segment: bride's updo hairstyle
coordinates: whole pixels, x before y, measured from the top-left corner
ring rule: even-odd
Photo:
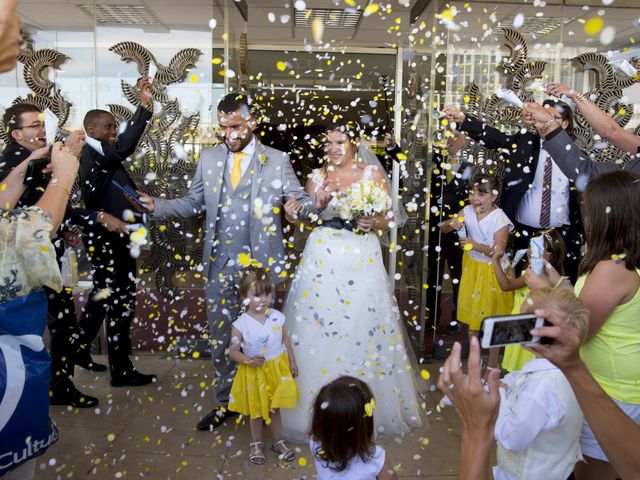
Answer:
[[[375,401],[370,387],[360,379],[348,376],[343,376],[323,386],[313,402],[313,414],[309,434],[318,444],[316,451],[312,452],[318,460],[325,463],[326,467],[336,472],[342,472],[349,466],[349,462],[357,456],[364,462],[368,462],[375,452],[373,411],[375,407]]]

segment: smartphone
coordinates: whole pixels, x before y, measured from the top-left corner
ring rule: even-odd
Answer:
[[[533,314],[518,314],[514,315],[503,315],[488,317],[483,320],[481,331],[481,344],[482,348],[495,348],[513,344],[536,343],[541,343],[541,337],[532,336],[530,332],[533,328],[542,328],[545,324],[545,319],[537,317]]]
[[[29,161],[23,182],[23,184],[32,187],[37,187],[46,185],[49,181],[51,177],[51,173],[44,173],[43,171],[50,162],[49,158],[41,158]]]
[[[115,186],[125,194],[131,197],[137,205],[146,210],[146,205],[140,201],[140,195],[136,192],[127,187],[124,186],[119,183],[115,180],[112,180],[112,184]]]

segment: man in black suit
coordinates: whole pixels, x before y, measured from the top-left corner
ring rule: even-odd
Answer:
[[[447,274],[452,282],[453,292],[453,305],[451,319],[456,320],[456,307],[462,268],[461,268],[463,252],[458,243],[458,237],[455,231],[442,235],[439,224],[459,212],[462,208],[461,204],[467,197],[467,185],[474,165],[460,158],[460,154],[465,145],[467,138],[462,134],[454,130],[447,140],[445,155],[438,152],[433,153],[433,162],[434,168],[431,174],[429,193],[431,197],[429,220],[428,251],[428,286],[426,300],[429,313],[429,326],[436,326],[440,323],[442,296],[442,284],[444,275]]]
[[[69,405],[79,408],[93,407],[98,403],[98,399],[80,392],[72,382],[74,358],[77,348],[78,327],[76,311],[72,294],[70,289],[65,288],[59,293],[45,287],[48,301],[48,319],[47,324],[50,334],[51,377],[50,382],[50,404],[55,405]],[[17,165],[26,160],[48,159],[49,149],[46,144],[45,125],[42,112],[35,106],[30,104],[15,104],[8,108],[2,116],[10,141],[3,153],[0,163],[0,179],[4,179]],[[59,234],[54,243],[59,264],[64,253],[65,245],[75,247],[80,245],[81,239],[67,228],[68,224],[87,228],[96,222],[99,212],[67,206],[64,223],[59,230]],[[49,180],[48,175],[34,175],[33,179],[27,177],[28,187],[20,200],[19,205],[25,207],[35,205],[40,199]],[[78,154],[84,133],[78,131],[70,135],[66,140],[66,146],[73,150],[74,145],[78,145]],[[108,228],[115,228],[123,222],[107,214],[100,217]]]
[[[79,323],[81,331],[80,340],[79,364],[95,370],[95,365],[90,356],[90,345],[107,315],[107,346],[112,386],[137,386],[149,384],[155,380],[155,375],[145,375],[135,369],[129,357],[131,348],[130,329],[136,302],[136,262],[129,252],[129,235],[125,232],[111,232],[97,225],[89,229],[84,241],[94,269],[93,279],[94,287],[83,310]],[[138,82],[137,88],[141,98],[140,105],[122,133],[118,137],[116,120],[109,112],[102,110],[93,110],[87,113],[84,120],[84,125],[87,136],[86,144],[82,151],[79,173],[83,199],[88,208],[104,211],[121,219],[124,211],[132,208],[124,193],[113,184],[113,180],[132,191],[138,189],[122,163],[134,153],[138,142],[152,116],[152,101],[149,94],[150,84],[146,76]]]
[[[514,134],[509,135],[487,125],[474,117],[465,115],[454,105],[448,105],[443,110],[447,119],[456,122],[460,129],[489,149],[499,149],[505,163],[505,174],[500,202],[500,206],[515,225],[516,233],[513,246],[517,249],[527,248],[530,238],[539,230],[549,228],[557,229],[562,235],[566,244],[565,273],[575,282],[580,260],[580,249],[582,244],[581,223],[578,193],[556,163],[554,158],[545,150],[543,140],[536,134],[521,130]],[[573,112],[566,103],[547,99],[544,104],[553,117],[560,119],[561,126],[570,137],[573,133]]]

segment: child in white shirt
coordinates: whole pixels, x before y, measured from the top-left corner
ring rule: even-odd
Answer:
[[[505,376],[500,390],[501,400],[495,431],[498,464],[493,470],[495,480],[566,480],[573,470],[575,464],[582,459],[579,442],[583,415],[569,383],[559,369],[541,356],[527,362],[521,370],[513,372]],[[567,313],[567,322],[579,329],[584,339],[587,333],[588,311],[575,296],[570,288],[564,287],[555,289],[546,288],[531,291],[522,308],[523,313],[531,312],[536,308],[556,308]]]
[[[310,437],[310,447],[315,463],[318,480],[398,480],[384,449],[373,442],[374,430],[373,412],[375,408],[375,400],[369,386],[361,380],[348,376],[342,376],[322,387],[314,401]]]

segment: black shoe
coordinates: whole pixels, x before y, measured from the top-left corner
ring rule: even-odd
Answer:
[[[115,373],[114,371],[111,376],[110,382],[113,387],[134,386],[141,386],[150,384],[156,382],[157,378],[156,375],[150,374],[143,374],[134,369],[133,369]]]
[[[103,372],[107,370],[107,366],[105,365],[94,362],[90,356],[85,357],[79,357],[75,359],[74,363],[79,366],[87,370],[94,372]]]
[[[197,423],[196,428],[197,430],[206,431],[210,431],[214,429],[223,424],[226,419],[234,417],[238,415],[238,412],[234,412],[229,410],[225,407],[221,407],[213,410],[208,414],[206,415]]]
[[[97,398],[84,394],[75,388],[76,387],[72,385],[62,390],[52,390],[50,393],[50,405],[69,405],[78,408],[90,408],[98,405],[99,401]]]

